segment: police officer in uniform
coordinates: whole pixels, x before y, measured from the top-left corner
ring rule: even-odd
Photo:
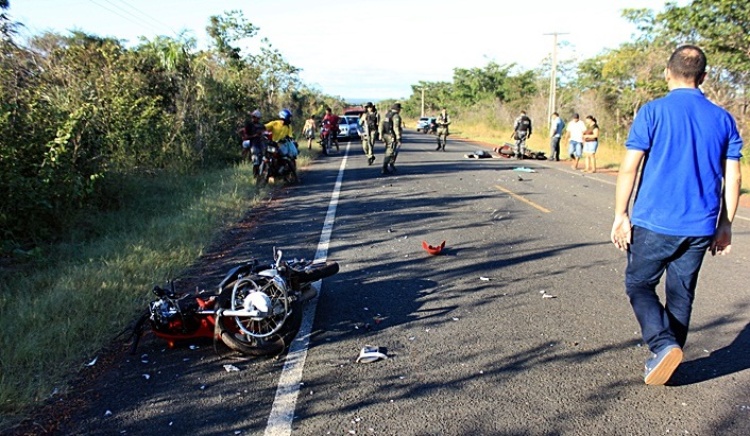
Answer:
[[[515,151],[516,159],[523,159],[525,154],[525,146],[526,140],[532,135],[532,124],[530,119],[527,115],[525,111],[521,111],[519,116],[514,123],[514,131],[512,135],[512,139],[515,139]]]
[[[447,112],[447,108],[443,107],[441,113],[437,118],[436,123],[438,127],[437,132],[437,146],[436,150],[440,150],[445,151],[445,148],[447,137],[449,134],[449,130],[448,126],[450,123],[450,118]]]
[[[369,102],[365,105],[366,112],[361,116],[360,123],[364,129],[364,134],[362,137],[362,143],[363,149],[368,161],[368,165],[372,165],[375,160],[374,149],[374,145],[378,135],[378,130],[380,123],[380,117],[373,103]]]
[[[389,174],[396,171],[395,162],[401,142],[402,134],[402,121],[400,114],[401,107],[400,103],[395,103],[381,121],[380,130],[381,137],[385,144],[385,152],[382,170],[382,174]]]

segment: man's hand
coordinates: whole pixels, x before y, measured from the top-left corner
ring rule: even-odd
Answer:
[[[721,222],[717,227],[713,240],[710,247],[710,251],[712,255],[725,255],[731,253],[731,242],[732,236],[731,223],[725,222]]]
[[[622,251],[626,251],[631,243],[632,233],[632,228],[631,223],[627,214],[623,214],[615,217],[611,232],[611,240],[618,249]]]

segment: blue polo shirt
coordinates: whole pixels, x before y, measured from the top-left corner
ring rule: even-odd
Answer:
[[[631,216],[631,223],[658,233],[677,236],[712,236],[715,232],[718,216],[720,212],[724,159],[739,160],[741,156],[742,141],[733,118],[728,112],[711,102],[697,89],[674,89],[664,97],[648,103],[639,110],[635,118],[626,143],[628,149],[645,151],[645,156],[640,181]]]

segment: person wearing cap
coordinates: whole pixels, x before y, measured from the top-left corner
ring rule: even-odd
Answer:
[[[243,142],[242,158],[245,159],[250,155],[253,167],[253,175],[257,176],[260,163],[260,159],[263,147],[262,138],[265,127],[260,121],[261,116],[261,112],[256,109],[249,114],[249,116],[240,132]]]
[[[575,113],[572,119],[566,129],[566,136],[568,139],[569,149],[569,155],[572,160],[574,160],[574,164],[570,167],[573,169],[578,169],[578,164],[582,155],[583,147],[583,135],[587,128],[584,122],[580,120],[579,114]]]
[[[443,107],[441,112],[436,121],[438,127],[437,132],[437,146],[436,150],[440,150],[445,151],[445,147],[449,130],[450,118],[447,112],[447,108]]]
[[[365,106],[366,112],[361,116],[359,123],[363,126],[364,132],[362,136],[362,144],[364,153],[367,157],[368,165],[372,165],[375,160],[374,149],[374,145],[378,135],[378,127],[380,123],[380,117],[375,107],[372,102],[368,102]]]
[[[398,153],[398,149],[401,145],[402,131],[402,120],[400,114],[401,107],[400,103],[395,103],[382,120],[380,126],[380,135],[385,144],[385,149],[384,160],[382,168],[382,174],[388,174],[396,171],[395,163]]]

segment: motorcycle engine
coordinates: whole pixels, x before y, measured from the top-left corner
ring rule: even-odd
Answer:
[[[151,323],[154,328],[159,331],[170,331],[176,328],[183,330],[192,329],[194,326],[187,324],[194,324],[192,316],[199,310],[199,306],[196,300],[187,295],[179,299],[161,298],[150,303],[149,308],[151,313],[150,318]]]

